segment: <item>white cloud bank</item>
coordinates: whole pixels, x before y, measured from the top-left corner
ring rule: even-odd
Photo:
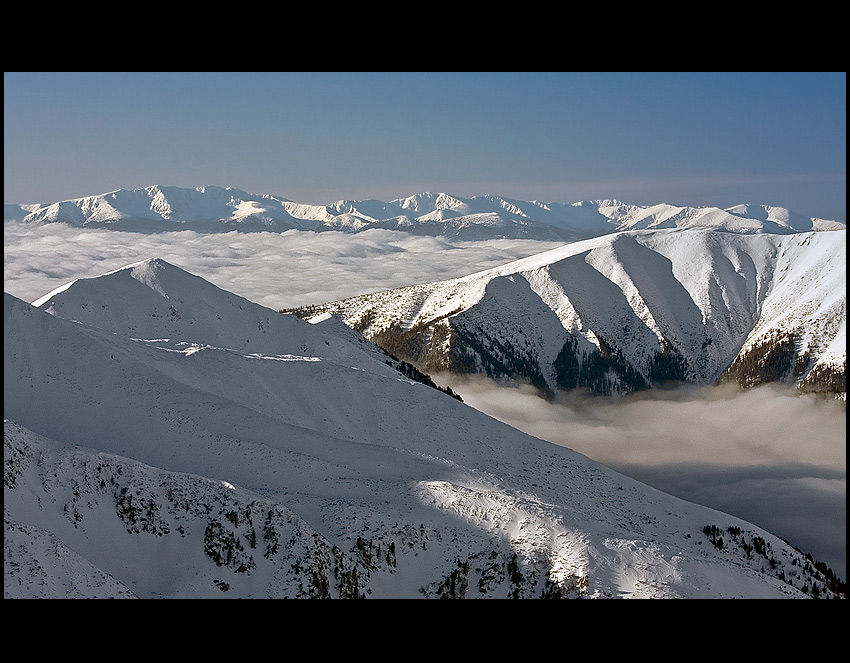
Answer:
[[[109,230],[72,228],[63,224],[36,225],[4,222],[4,291],[29,302],[76,278],[93,277],[150,257],[159,257],[236,294],[273,309],[325,302],[350,296],[419,283],[459,277],[559,246],[555,243],[529,240],[496,240],[485,242],[454,242],[438,237],[422,237],[391,231],[371,230],[356,234],[316,233],[299,231],[203,234],[191,231],[144,234]]]

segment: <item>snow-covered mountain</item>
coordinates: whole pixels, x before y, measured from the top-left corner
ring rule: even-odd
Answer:
[[[713,207],[687,207],[665,204],[644,207],[611,200],[585,201],[572,204],[520,201],[489,195],[463,198],[443,193],[424,193],[387,202],[375,200],[344,200],[328,205],[301,204],[278,196],[249,194],[239,189],[210,186],[193,189],[152,185],[143,189],[125,190],[50,204],[6,205],[4,219],[36,223],[61,222],[76,226],[103,227],[147,232],[177,228],[209,232],[237,230],[300,230],[359,232],[377,227],[424,235],[438,235],[467,240],[498,238],[530,238],[542,240],[572,241],[629,229],[708,228],[743,233],[788,233],[846,228],[845,223],[807,217],[783,208],[760,205],[741,205],[724,210]]]
[[[733,379],[745,387],[769,381],[787,381],[807,390],[846,395],[846,231],[775,234],[742,234],[700,229],[622,231],[568,245],[466,277],[386,291],[298,309],[297,315],[334,314],[391,353],[427,372],[482,373],[503,381],[519,379],[549,392],[580,387],[604,393],[629,392],[672,380],[708,384]]]
[[[535,439],[478,412],[447,394],[408,377],[405,368],[334,317],[320,316],[311,323],[254,304],[156,258],[95,278],[75,281],[32,304],[4,295],[4,593],[6,597],[780,597],[831,596],[845,588],[829,569],[770,533],[734,517],[677,499],[623,476],[571,450]]]

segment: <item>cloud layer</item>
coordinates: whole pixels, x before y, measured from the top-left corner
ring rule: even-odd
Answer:
[[[357,234],[317,233],[296,231],[243,233],[238,232],[203,234],[191,231],[144,234],[96,229],[79,229],[60,224],[32,225],[4,222],[4,291],[30,302],[73,279],[97,276],[150,257],[159,257],[223,288],[270,308],[278,309],[323,302],[408,285],[463,276],[558,246],[554,243],[525,240],[496,240],[485,242],[454,242],[438,237],[422,237],[390,231],[372,230]]]

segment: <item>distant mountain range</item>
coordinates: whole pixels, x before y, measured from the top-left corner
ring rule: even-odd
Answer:
[[[117,191],[73,200],[45,204],[5,205],[4,218],[34,223],[61,222],[76,226],[98,227],[145,232],[182,229],[210,232],[265,230],[278,232],[288,230],[360,232],[377,227],[423,235],[444,236],[465,240],[500,238],[522,238],[562,241],[573,241],[626,230],[681,228],[709,228],[740,233],[773,233],[780,234],[845,228],[845,223],[808,217],[783,208],[760,205],[740,205],[726,209],[669,205],[637,206],[613,200],[586,201],[570,204],[521,201],[489,195],[464,198],[442,193],[424,193],[387,202],[376,200],[344,200],[328,205],[301,204],[278,196],[249,194],[238,189],[209,186],[192,189],[166,186],[151,186],[143,189]]]
[[[4,295],[4,597],[221,598],[409,598],[844,597],[845,585],[823,564],[766,531],[734,517],[666,495],[565,448],[526,435],[409,376],[417,375],[331,315],[314,316],[312,323],[259,306],[161,260],[152,258],[96,278],[76,280],[30,304]],[[830,255],[831,234],[797,236],[747,245],[718,243],[705,233],[664,231],[641,238],[628,233],[505,268],[498,276],[478,276],[453,286],[457,300],[416,304],[430,317],[463,303],[464,332],[486,322],[476,308],[508,316],[501,303],[515,302],[546,331],[554,314],[574,308],[574,326],[587,344],[614,315],[593,322],[582,303],[558,290],[581,278],[590,297],[620,291],[616,315],[630,322],[635,347],[657,330],[689,359],[705,338],[700,297],[690,304],[682,288],[700,281],[705,298],[726,298],[725,311],[734,309],[733,296],[769,309],[771,288],[792,253],[818,259]],[[738,319],[714,316],[708,329],[718,347],[748,334]],[[679,238],[688,238],[689,255],[715,259],[710,271],[673,283],[686,254]],[[514,347],[539,347],[536,337],[519,338],[515,320],[491,318],[500,338],[512,338]],[[625,274],[640,287],[643,317],[628,313],[639,292],[626,289]],[[561,303],[561,308],[533,306],[532,290]],[[732,285],[736,274],[755,278],[754,290]],[[594,267],[604,257],[616,257],[605,276]],[[705,362],[717,373],[723,362],[710,351]],[[652,291],[649,284],[673,287],[665,298]],[[678,336],[671,333],[677,322],[689,325]],[[398,319],[420,320],[410,311]],[[448,290],[432,290],[442,301]]]
[[[767,382],[786,382],[802,389],[846,397],[846,230],[787,234],[747,234],[678,228],[618,232],[575,243],[466,277],[400,288],[291,310],[303,318],[332,313],[388,351],[426,372],[480,373],[500,380],[530,383],[547,393],[580,388],[607,394],[630,392],[675,381],[705,384],[731,380],[746,387]]]

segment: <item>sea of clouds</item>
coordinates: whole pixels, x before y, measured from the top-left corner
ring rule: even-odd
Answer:
[[[470,405],[537,437],[571,448],[664,491],[739,516],[768,529],[825,562],[846,580],[846,408],[844,404],[796,394],[774,386],[742,392],[726,388],[687,388],[616,399],[572,395],[546,401],[528,387],[501,387],[491,382],[438,376],[443,384],[450,384]],[[379,230],[354,234],[301,232],[201,233],[186,231],[145,234],[111,230],[74,228],[61,224],[38,225],[4,222],[4,291],[30,302],[76,278],[93,277],[156,256],[252,301],[276,309],[319,303],[401,286],[459,277],[553,248],[558,244],[526,240],[464,242]]]
[[[277,309],[320,303],[380,290],[457,277],[493,267],[555,247],[557,243],[526,240],[494,240],[486,242],[455,242],[439,237],[424,237],[393,231],[376,229],[354,234],[303,231],[203,233],[186,231],[145,234],[111,230],[74,228],[61,224],[40,225],[4,222],[4,290],[29,302],[74,279],[97,276],[153,256],[163,259],[232,292],[267,307]]]

